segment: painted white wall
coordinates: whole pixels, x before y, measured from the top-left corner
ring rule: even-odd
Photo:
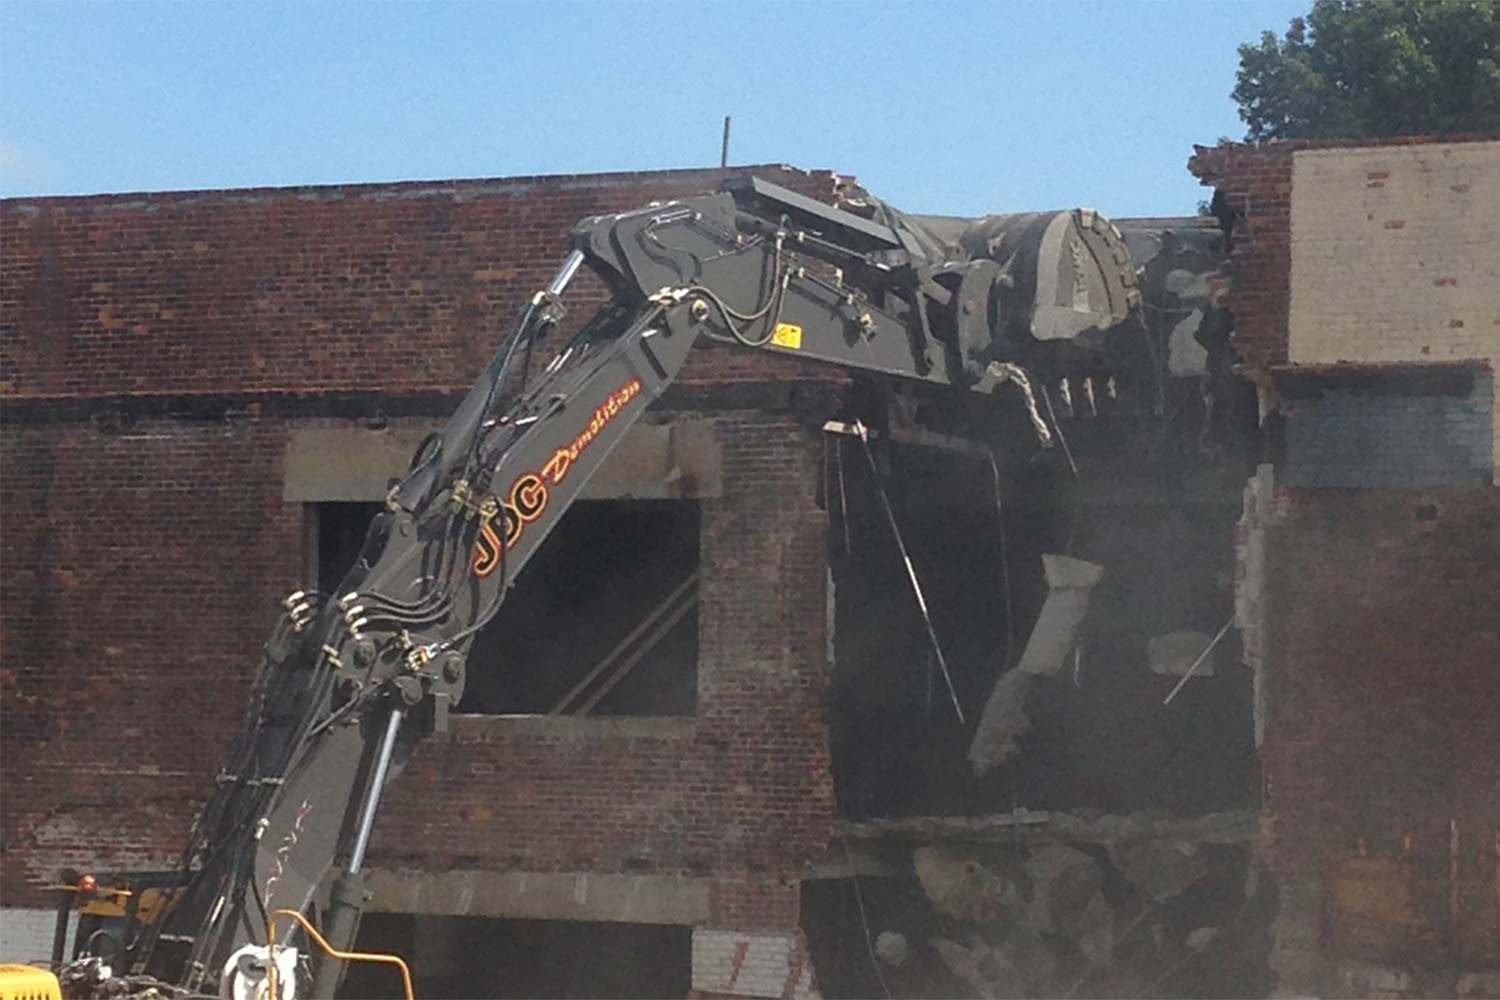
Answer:
[[[56,910],[0,907],[0,963],[16,963],[46,966],[50,962],[56,917]],[[77,918],[70,926],[65,954],[71,952]]]

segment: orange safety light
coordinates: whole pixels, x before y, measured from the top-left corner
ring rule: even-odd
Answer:
[[[78,890],[82,893],[96,893],[99,887],[98,881],[95,875],[91,874],[83,874],[78,881]]]

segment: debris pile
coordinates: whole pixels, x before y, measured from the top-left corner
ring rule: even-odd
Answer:
[[[887,911],[869,958],[920,992],[958,989],[983,998],[1153,994],[1170,979],[1178,991],[1197,983],[1207,990],[1255,991],[1247,979],[1255,965],[1264,907],[1250,907],[1262,890],[1251,874],[1248,840],[1254,829],[1253,814],[1226,813],[1194,818],[1147,814],[1124,816],[1031,813],[997,817],[931,817],[841,825],[841,836],[906,840],[912,844],[912,869],[929,913]],[[879,893],[879,879],[863,881],[866,894]]]
[[[164,983],[154,977],[146,975],[114,975],[110,966],[97,958],[88,958],[66,965],[58,973],[59,987],[62,996],[68,1000],[198,1000],[202,995],[175,985]]]
[[[1148,662],[1153,673],[1165,675],[1184,676],[1191,670],[1199,677],[1212,677],[1215,673],[1212,661],[1197,663],[1213,642],[1213,636],[1197,631],[1178,631],[1151,638],[1148,644]]]
[[[1017,753],[1019,740],[1032,725],[1024,707],[1035,677],[1058,673],[1076,644],[1077,631],[1085,616],[1092,590],[1104,576],[1104,566],[1061,555],[1043,554],[1044,577],[1050,591],[1018,664],[1000,676],[987,702],[967,756],[979,777]]]

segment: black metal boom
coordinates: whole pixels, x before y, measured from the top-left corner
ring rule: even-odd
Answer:
[[[531,300],[518,325],[440,434],[426,441],[372,525],[357,564],[335,594],[296,593],[263,656],[245,726],[183,852],[184,889],[173,911],[146,935],[135,968],[200,990],[216,982],[242,945],[264,943],[267,918],[277,908],[308,910],[331,868],[342,865],[323,924],[334,947],[351,945],[363,900],[363,859],[381,791],[421,734],[446,727],[447,712],[462,696],[469,642],[494,615],[512,581],[621,438],[675,379],[698,338],[802,357],[877,375],[986,392],[1009,380],[1025,386],[1025,368],[1049,343],[1075,345],[1125,321],[1138,297],[1117,230],[1091,212],[985,219],[964,232],[919,224],[875,202],[867,215],[833,208],[754,179],[725,191],[583,221],[571,233],[572,253],[554,283]],[[604,282],[612,296],[533,378],[523,370],[562,317],[561,297],[576,271],[586,266]],[[315,995],[332,997],[341,969],[327,962],[315,981]]]

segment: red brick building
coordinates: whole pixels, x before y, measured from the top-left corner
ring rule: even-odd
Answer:
[[[40,890],[64,866],[116,871],[167,867],[236,727],[253,661],[285,595],[312,577],[350,503],[378,500],[422,433],[446,416],[561,257],[563,236],[579,218],[717,187],[717,170],[398,185],[24,200],[3,206],[4,536],[4,897],[7,908],[46,906]],[[705,349],[593,493],[692,508],[676,539],[701,567],[696,638],[680,718],[458,717],[451,733],[425,744],[390,793],[372,845],[377,911],[635,923],[701,929],[690,953],[701,970],[743,941],[715,930],[762,934],[783,990],[806,992],[810,979],[798,933],[799,872],[832,836],[831,782],[818,698],[824,670],[824,515],[814,504],[815,461],[791,406],[803,380],[822,376],[764,358]],[[835,177],[768,166],[756,171],[824,201],[833,198]],[[687,934],[664,938],[674,984],[686,993],[690,954]],[[514,889],[499,906],[472,881],[488,877]],[[397,870],[442,872],[413,889]]]
[[[1198,151],[1191,169],[1219,192],[1214,220],[1144,220],[1128,226],[1165,368],[1156,402],[1113,422],[1062,415],[1071,453],[1040,453],[1018,408],[1013,447],[990,462],[892,447],[871,464],[817,430],[834,407],[869,405],[841,373],[707,346],[595,481],[541,553],[471,661],[471,684],[451,732],[424,742],[390,790],[375,832],[366,941],[414,956],[425,995],[561,995],[961,993],[1483,994],[1500,963],[1500,742],[1496,736],[1500,552],[1491,359],[1500,355],[1496,142],[1359,147],[1227,146]],[[341,187],[11,200],[0,205],[0,654],[0,887],[8,960],[51,932],[43,889],[61,868],[154,869],[168,866],[239,720],[251,666],[287,592],[338,571],[366,513],[424,434],[447,415],[561,256],[562,237],[578,218],[717,187],[718,170]],[[1068,550],[1107,566],[1067,677],[1045,680],[1017,761],[979,778],[963,759],[973,733],[946,714],[929,648],[873,489],[888,486],[971,717],[1020,650],[1045,597],[1038,556]],[[586,714],[547,714],[612,643],[693,571],[697,602],[654,657]],[[1149,640],[1181,629],[1211,634],[1232,614],[1227,640],[1167,707],[1180,678],[1147,668]],[[743,167],[826,202],[846,183],[831,173]],[[1233,338],[1177,364],[1213,315],[1232,321]],[[1043,857],[1083,888],[1041,893]]]
[[[1259,689],[1258,736],[1265,786],[1261,851],[1280,892],[1271,962],[1279,990],[1288,994],[1439,996],[1492,994],[1500,964],[1500,601],[1500,491],[1495,490],[1493,366],[1500,343],[1500,141],[1399,140],[1332,143],[1293,142],[1198,149],[1189,169],[1220,192],[1234,227],[1223,302],[1235,315],[1235,339],[1246,375],[1257,383],[1276,461],[1252,483],[1242,524],[1238,619]]]

